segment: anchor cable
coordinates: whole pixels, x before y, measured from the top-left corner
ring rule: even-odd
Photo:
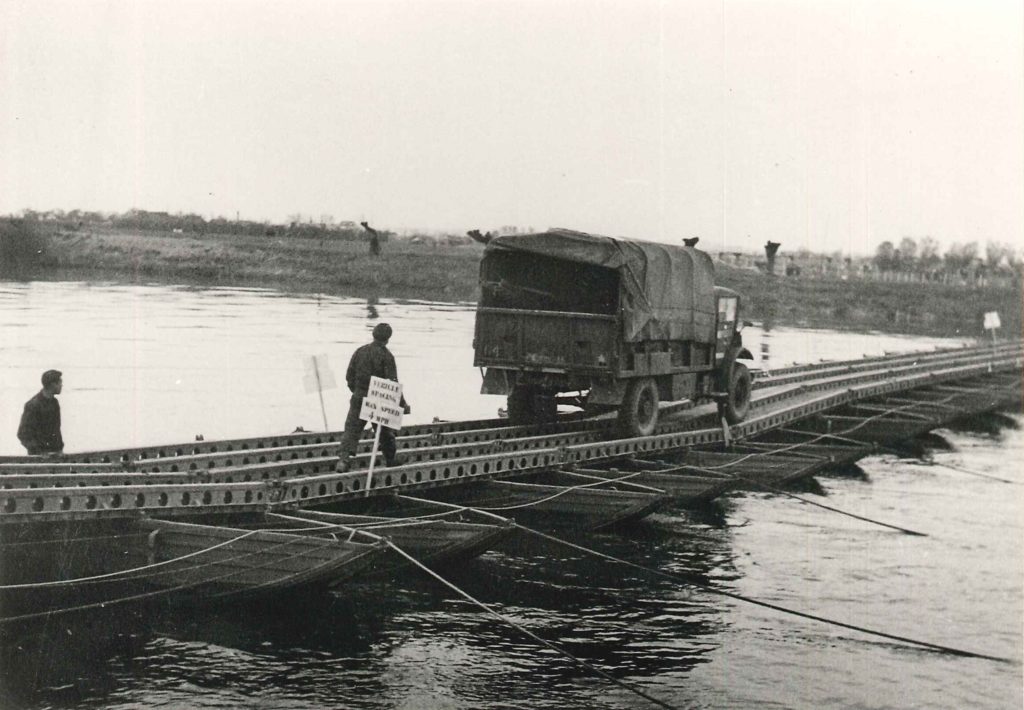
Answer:
[[[908,535],[926,537],[928,534],[873,519],[846,511],[821,503],[814,501],[759,481],[738,477],[736,478],[741,481],[758,486],[767,490],[813,506],[866,522],[895,530]]]
[[[932,460],[928,461],[922,460],[913,463],[913,465],[926,466],[938,466],[978,477],[999,482],[1016,485],[1021,485],[1016,481],[972,470],[951,464],[944,463]]]
[[[624,565],[686,585],[699,588],[708,592],[798,617],[848,629],[946,654],[994,661],[1002,663],[1015,664],[1020,662],[1013,659],[959,649],[880,631],[816,615],[764,601],[718,588],[696,580],[688,580],[674,574],[651,568],[597,551],[516,523],[517,528],[545,539],[597,557]]]
[[[760,487],[771,492],[779,494],[804,503],[869,523],[892,529],[909,535],[927,537],[927,534],[866,517],[808,499],[785,490],[757,480],[748,478],[735,474],[725,474],[734,480]],[[700,471],[705,471],[701,467],[693,466],[686,466],[688,468]]]
[[[574,655],[557,645],[543,638],[519,624],[487,604],[477,599],[414,558],[388,539],[387,543],[395,552],[432,577],[467,600],[522,634],[587,670],[630,692],[635,694],[662,708],[670,710],[676,710],[673,706],[648,694],[635,686],[618,679],[590,663]]]

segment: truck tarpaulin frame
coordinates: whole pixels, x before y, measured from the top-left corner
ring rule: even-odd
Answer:
[[[715,322],[714,267],[709,255],[692,247],[615,238],[562,229],[553,229],[546,232],[493,237],[486,247],[486,251],[509,250],[614,269],[620,273],[620,308],[623,321],[623,339],[628,342],[651,340],[685,340],[708,344],[715,341]]]

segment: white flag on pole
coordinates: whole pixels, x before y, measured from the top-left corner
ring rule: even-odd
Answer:
[[[305,358],[305,373],[303,377],[304,391],[309,394],[335,388],[337,384],[333,372],[330,367],[326,353]]]

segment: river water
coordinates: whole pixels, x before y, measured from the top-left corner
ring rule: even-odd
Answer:
[[[699,512],[669,509],[620,531],[577,538],[577,542],[649,567],[699,575],[725,590],[898,635],[1017,659],[1016,665],[953,657],[913,649],[684,587],[524,535],[445,575],[466,591],[550,642],[675,707],[1003,708],[1020,706],[1024,567],[1021,487],[886,455],[864,459],[856,470],[819,477],[803,494],[836,507],[929,534],[911,538],[771,494],[734,494]],[[472,369],[472,305],[294,295],[262,290],[0,281],[0,453],[21,453],[15,435],[21,404],[33,394],[44,368],[64,371],[63,429],[68,451],[277,433],[324,427],[319,399],[302,387],[309,355],[324,355],[341,387],[323,393],[327,425],[337,429],[345,415],[344,368],[353,349],[367,340],[373,324],[386,320],[396,329],[391,343],[412,411],[407,422],[493,416],[503,400],[479,395],[479,374]],[[0,707],[179,708],[480,708],[651,707],[645,700],[557,656],[429,579],[411,572],[397,580],[356,584],[332,596],[295,598],[256,608],[138,610],[124,607],[70,622],[61,619],[4,639]],[[955,341],[778,328],[771,333],[771,365],[932,348]],[[1006,427],[999,432],[939,431],[952,450],[933,452],[936,461],[1023,482],[1024,432]],[[744,339],[757,356],[764,333],[752,326]]]

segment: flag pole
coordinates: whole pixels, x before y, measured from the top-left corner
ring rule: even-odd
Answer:
[[[322,391],[321,379],[319,371],[319,359],[317,356],[313,356],[313,366],[317,387],[317,391],[320,403],[325,432],[329,431],[328,423],[326,413]]]

